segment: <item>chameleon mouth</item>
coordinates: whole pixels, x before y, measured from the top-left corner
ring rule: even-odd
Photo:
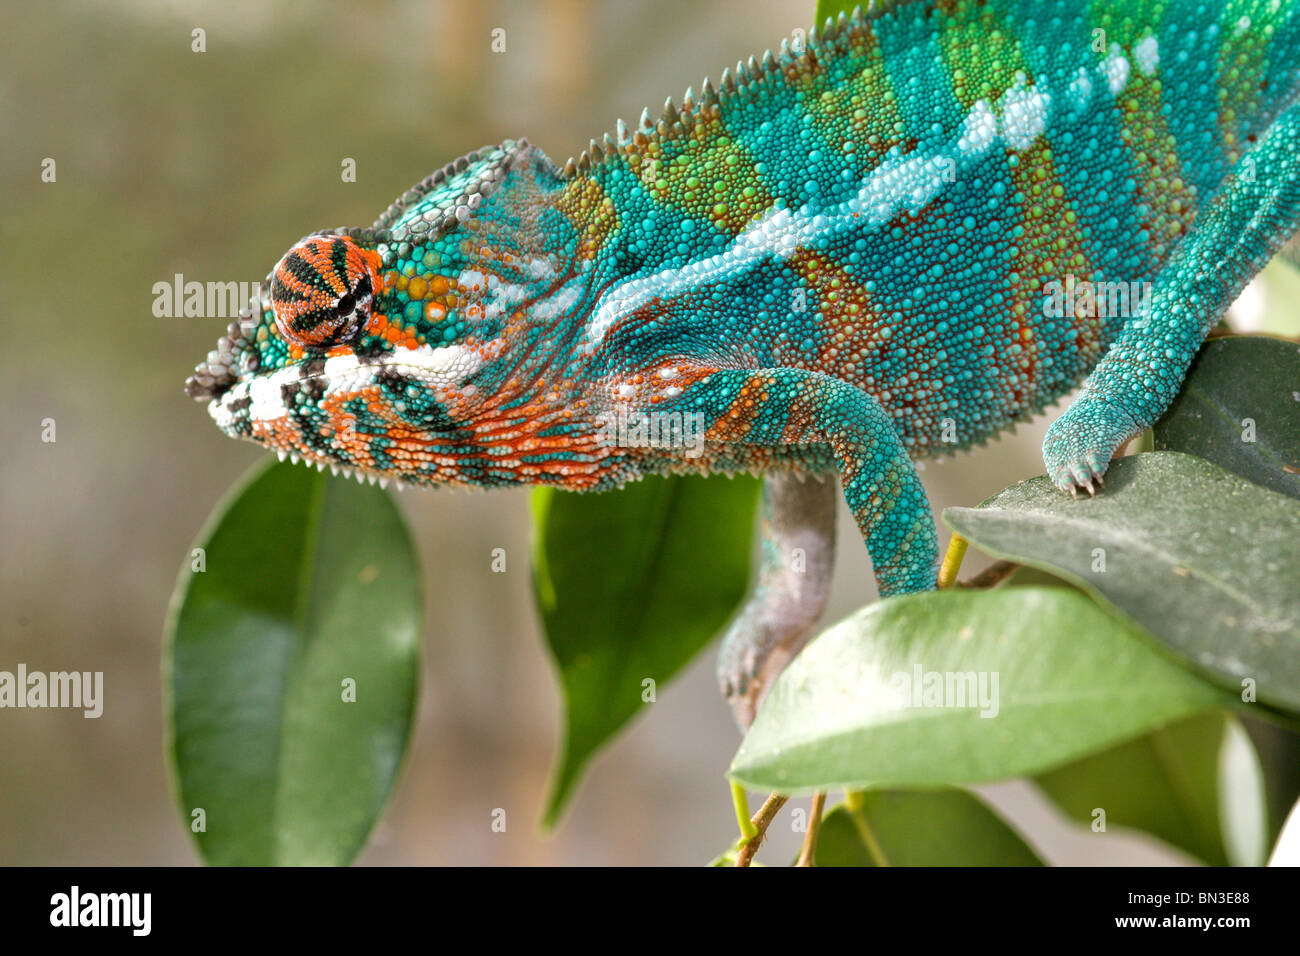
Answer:
[[[247,355],[240,355],[238,339],[226,350],[234,361],[219,355],[205,363],[208,382],[192,377],[192,395],[207,402],[209,414],[219,428],[231,437],[252,441],[295,461],[302,459],[315,466],[415,481],[442,457],[449,466],[455,427],[440,403],[428,397],[454,390],[477,372],[483,361],[481,354],[462,345],[398,350],[394,353],[356,353],[311,358],[259,373],[249,373]],[[473,394],[472,385],[457,394]],[[234,382],[235,368],[243,369]]]

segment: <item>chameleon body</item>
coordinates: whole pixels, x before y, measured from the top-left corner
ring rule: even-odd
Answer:
[[[1095,491],[1115,450],[1156,419],[1176,393],[1197,347],[1247,281],[1300,226],[1300,4],[1292,0],[906,0],[881,3],[743,63],[630,130],[624,126],[560,168],[521,139],[465,156],[407,191],[370,227],[319,232],[295,245],[188,384],[224,431],[319,465],[415,484],[609,489],[654,472],[765,472],[764,558],[756,590],[724,641],[719,677],[742,725],[750,720],[764,688],[810,633],[825,602],[835,504],[832,482],[791,477],[835,473],[869,550],[882,596],[935,586],[937,530],[912,459],[978,444],[1084,383],[1078,398],[1050,429],[1043,447],[1048,473],[1061,489]],[[611,413],[703,423],[704,453],[691,456],[670,442],[610,441]],[[791,547],[808,555],[805,574],[789,572]]]

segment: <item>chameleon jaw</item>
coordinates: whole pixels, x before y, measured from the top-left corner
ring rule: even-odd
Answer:
[[[484,360],[479,352],[465,345],[399,349],[379,355],[346,354],[309,359],[240,380],[213,394],[208,403],[209,414],[226,435],[254,442],[286,458],[372,482],[391,479],[422,484],[452,483],[454,439],[445,433],[454,426],[444,409],[475,392],[466,382],[481,368]],[[411,392],[438,397],[433,419],[414,416],[403,396]]]

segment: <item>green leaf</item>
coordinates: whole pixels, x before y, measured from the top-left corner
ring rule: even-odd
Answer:
[[[1014,830],[972,793],[958,789],[933,790],[879,790],[855,795],[853,807],[842,803],[831,810],[823,820],[815,858],[816,866],[1042,866],[1042,861]]]
[[[1174,662],[1137,629],[1075,590],[1061,587],[1015,587],[992,590],[927,592],[877,602],[830,629],[809,645],[775,683],[733,761],[729,776],[746,787],[792,793],[832,788],[929,787],[980,782],[1037,773],[1224,702],[1227,696]],[[944,706],[929,706],[924,692],[936,680],[953,686]]]
[[[1204,459],[1172,452],[1153,452],[1112,461],[1104,491],[1094,499],[1073,499],[1057,491],[1044,476],[1008,488],[975,508],[949,508],[944,521],[986,553],[1051,570],[1111,604],[1222,685],[1241,693],[1244,678],[1254,679],[1259,701],[1293,711],[1300,710],[1300,551],[1300,503],[1241,478]]]
[[[1268,836],[1263,775],[1256,753],[1239,721],[1221,712],[1200,715],[1153,732],[1138,739],[1040,775],[1037,783],[1066,814],[1086,825],[1093,824],[1096,810],[1104,810],[1106,827],[1121,826],[1146,831],[1210,865],[1262,865]]]
[[[819,0],[816,6],[815,21],[814,25],[820,29],[827,18],[837,18],[841,12],[851,16],[854,7],[861,5],[865,11],[868,6],[860,0]]]
[[[359,852],[391,792],[409,739],[417,694],[421,599],[418,561],[402,517],[385,492],[282,463],[253,470],[214,513],[200,539],[206,569],[196,574],[187,559],[178,579],[165,640],[164,682],[168,697],[169,752],[181,816],[190,828],[200,808],[207,830],[195,834],[200,854],[211,865],[345,865]],[[345,701],[345,681],[355,681],[355,701]]]
[[[1154,427],[1155,449],[1180,451],[1206,458],[1237,474],[1274,491],[1300,498],[1300,344],[1263,337],[1232,336],[1210,340],[1199,352],[1181,392]]]
[[[544,825],[554,825],[591,755],[632,717],[646,707],[650,688],[660,689],[716,635],[745,593],[758,485],[754,479],[648,478],[616,493],[581,495],[542,487],[533,494],[534,529],[533,550],[534,585],[548,643],[562,681],[566,704],[566,730],[544,817]]]

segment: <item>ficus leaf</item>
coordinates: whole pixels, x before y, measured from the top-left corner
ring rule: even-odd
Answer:
[[[1136,455],[1111,462],[1104,491],[1093,498],[1072,499],[1056,490],[1044,476],[1008,488],[974,508],[949,508],[943,521],[987,553],[1048,570],[1071,581],[1118,609],[1208,676],[1239,695],[1252,690],[1260,702],[1293,711],[1300,709],[1300,546],[1300,501],[1265,489],[1202,458],[1168,451]]]
[[[758,483],[750,478],[649,477],[618,492],[582,495],[545,488],[534,491],[533,583],[548,643],[564,690],[566,723],[561,753],[555,767],[544,823],[554,825],[591,755],[636,714],[651,706],[658,691],[716,636],[744,594],[747,582]]]
[[[215,511],[200,539],[205,569],[196,573],[188,559],[178,579],[165,639],[164,680],[167,699],[168,749],[179,807],[205,861],[215,864],[256,865],[345,864],[359,852],[392,790],[411,731],[418,685],[421,577],[417,558],[402,517],[385,492],[286,464],[255,468]]]
[[[794,793],[833,788],[929,787],[980,782],[1042,771],[1224,702],[1228,696],[1175,662],[1139,630],[1073,589],[1058,587],[1015,587],[984,591],[940,591],[888,599],[869,606],[816,638],[776,681],[731,764],[730,777],[749,788]]]

